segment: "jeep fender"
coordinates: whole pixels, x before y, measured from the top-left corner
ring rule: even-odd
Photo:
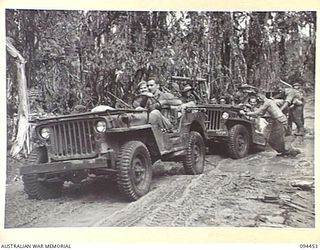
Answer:
[[[204,123],[199,122],[198,120],[194,120],[190,125],[190,131],[195,131],[201,134],[202,138],[203,137],[205,141],[209,139],[206,128],[205,127]]]
[[[181,131],[185,129],[186,126],[188,130],[188,132],[193,131],[199,132],[205,140],[208,140],[209,139],[206,128],[205,123],[206,118],[204,113],[200,112],[196,112],[198,113],[187,113],[186,116],[182,117],[182,118],[179,125],[179,130]]]
[[[159,145],[159,141],[156,139],[157,135],[156,129],[150,124],[145,124],[147,125],[142,125],[138,126],[123,128],[117,128],[108,130],[105,136],[107,137],[106,140],[111,147],[118,152],[122,144],[128,141],[140,141],[144,143],[147,147],[149,151],[152,158],[160,156],[160,150],[161,146]]]

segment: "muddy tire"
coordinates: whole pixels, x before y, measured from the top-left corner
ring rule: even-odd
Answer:
[[[37,199],[41,200],[57,198],[61,196],[62,186],[63,182],[57,182],[49,183],[51,182],[42,181],[39,175],[37,174],[27,174],[22,177],[24,184],[24,189],[28,195],[29,198],[33,199]]]
[[[234,159],[237,159],[245,157],[248,153],[249,152],[250,144],[249,133],[246,127],[240,124],[237,124],[232,127],[229,132],[229,136],[227,144],[228,152],[230,157]]]
[[[205,145],[202,137],[201,134],[195,131],[191,131],[189,140],[188,144],[187,153],[185,159],[184,158],[183,163],[184,169],[186,174],[193,175],[199,174],[203,173],[204,169],[205,157]]]
[[[26,174],[22,176],[23,183],[25,191],[30,199],[40,199],[38,200],[46,199],[57,198],[61,196],[61,194],[63,183],[62,181],[54,182],[47,182],[41,178],[40,174]],[[25,164],[32,165],[32,164],[47,163],[47,154],[45,148],[35,148],[31,153],[25,161]]]
[[[138,141],[131,141],[126,143],[121,147],[120,152],[117,159],[117,184],[120,191],[128,200],[133,201],[137,200],[144,195],[149,192],[150,187],[152,178],[152,174],[151,161],[150,154],[147,148],[142,142]]]

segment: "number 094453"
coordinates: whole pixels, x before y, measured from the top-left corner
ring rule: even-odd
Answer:
[[[317,249],[318,248],[318,244],[300,244],[300,248],[303,249]]]

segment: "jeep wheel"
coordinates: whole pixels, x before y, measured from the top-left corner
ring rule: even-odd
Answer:
[[[232,127],[229,132],[229,136],[227,144],[229,154],[231,158],[237,159],[245,157],[248,153],[249,149],[249,133],[246,127],[240,124],[237,124]]]
[[[123,195],[130,200],[133,201],[137,200],[148,192],[150,188],[152,176],[151,160],[149,152],[146,146],[142,142],[138,141],[131,141],[124,144],[121,148],[118,156],[117,163],[118,174],[117,179],[118,188]]]
[[[195,131],[191,131],[190,134],[190,138],[188,143],[187,154],[183,162],[184,169],[186,174],[192,175],[199,174],[203,173],[204,168],[205,156],[205,147],[204,142],[202,137],[199,133]]]
[[[26,174],[22,176],[25,192],[26,192],[29,198],[34,199],[47,199],[56,198],[61,196],[62,187],[63,183],[62,181],[51,182],[47,182],[43,177],[42,179],[40,174]],[[30,164],[28,165],[43,163],[47,162],[47,156],[45,148],[35,148],[31,153],[25,161],[25,164]]]

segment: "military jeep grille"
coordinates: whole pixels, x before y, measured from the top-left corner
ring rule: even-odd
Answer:
[[[61,160],[64,159],[81,157],[82,158],[88,158],[92,157],[96,155],[95,149],[95,143],[93,131],[93,120],[88,120],[86,121],[70,121],[62,122],[51,124],[50,129],[52,132],[50,142],[51,143],[50,152],[53,158]]]
[[[207,122],[206,120],[207,126],[207,130],[216,130],[220,129],[220,123],[221,119],[222,111],[214,110],[207,109]]]

